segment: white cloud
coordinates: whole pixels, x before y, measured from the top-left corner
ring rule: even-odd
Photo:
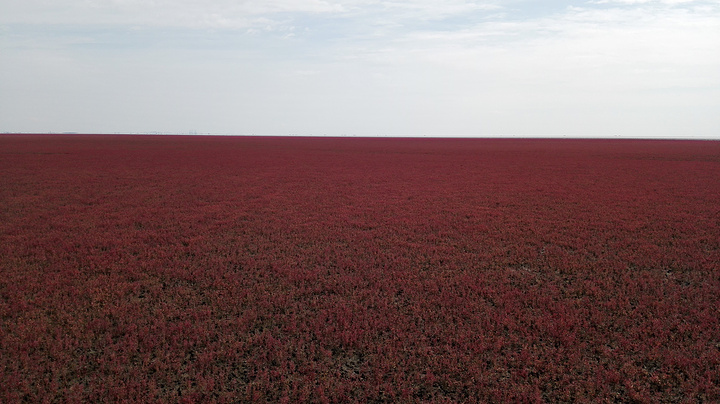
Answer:
[[[277,15],[285,14],[336,15],[354,16],[371,14],[376,18],[391,17],[395,19],[416,18],[422,20],[441,18],[449,15],[496,8],[494,4],[462,0],[449,0],[445,1],[425,0],[391,2],[370,0],[354,0],[334,1],[312,0],[145,0],[9,0],[0,14],[0,23],[13,24],[31,23],[82,24],[115,24],[201,28],[243,28],[257,25],[258,20],[275,20]]]
[[[703,1],[693,0],[596,0],[591,3],[598,4],[620,4],[627,5],[650,4],[660,4],[673,5],[678,4],[697,3]]]
[[[53,1],[41,0],[11,0],[0,17],[0,22],[8,24],[113,24],[199,28],[242,28],[256,25],[260,16],[283,13],[334,13],[343,11],[343,5],[319,0],[275,0],[253,1],[209,0],[156,0],[152,1],[132,0],[57,0]]]
[[[496,60],[507,56],[520,64],[517,68],[531,70],[540,66],[555,66],[561,69],[573,68],[582,69],[621,67],[636,69],[659,65],[659,70],[688,67],[713,66],[720,64],[720,53],[714,51],[720,48],[720,15],[670,9],[648,13],[641,10],[570,8],[563,14],[521,21],[495,21],[483,22],[458,30],[421,31],[407,32],[385,43],[385,47],[378,51],[379,57],[386,59],[390,55],[404,58],[411,54],[424,61],[460,68],[472,69],[488,65],[490,55]]]

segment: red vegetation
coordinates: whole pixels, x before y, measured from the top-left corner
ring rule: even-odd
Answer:
[[[74,402],[133,401],[172,402],[302,401],[325,402],[544,402],[664,402],[720,400],[720,141],[374,139],[0,135],[0,402]]]

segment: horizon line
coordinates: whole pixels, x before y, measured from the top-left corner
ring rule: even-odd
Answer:
[[[0,135],[68,135],[89,136],[93,135],[102,136],[176,136],[217,137],[245,137],[314,138],[396,138],[419,139],[423,138],[434,139],[563,139],[609,139],[620,140],[624,139],[633,140],[700,140],[719,141],[720,137],[711,137],[695,135],[678,136],[666,135],[641,135],[607,134],[602,135],[588,134],[467,134],[376,134],[372,135],[366,134],[292,134],[262,134],[254,133],[246,134],[206,133],[193,131],[189,132],[162,132],[158,131],[138,132],[76,132],[72,131],[52,132],[34,132],[0,132]]]

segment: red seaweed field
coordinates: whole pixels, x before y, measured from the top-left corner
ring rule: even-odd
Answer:
[[[255,137],[60,135],[0,135],[0,403],[148,402],[156,403],[235,402],[531,402],[720,402],[720,142],[662,140],[325,138]]]

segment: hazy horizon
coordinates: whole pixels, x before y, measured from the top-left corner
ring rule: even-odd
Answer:
[[[696,135],[666,136],[650,135],[646,136],[630,135],[594,135],[538,134],[496,134],[474,135],[438,134],[425,135],[405,134],[378,134],[374,135],[336,134],[332,135],[324,134],[243,134],[221,133],[139,132],[5,132],[0,132],[0,136],[4,135],[33,136],[149,136],[170,137],[174,136],[189,137],[255,137],[262,138],[267,137],[290,138],[375,138],[398,139],[471,139],[483,140],[483,139],[554,140],[562,139],[573,140],[680,140],[707,141],[720,141],[720,137],[704,137]]]

